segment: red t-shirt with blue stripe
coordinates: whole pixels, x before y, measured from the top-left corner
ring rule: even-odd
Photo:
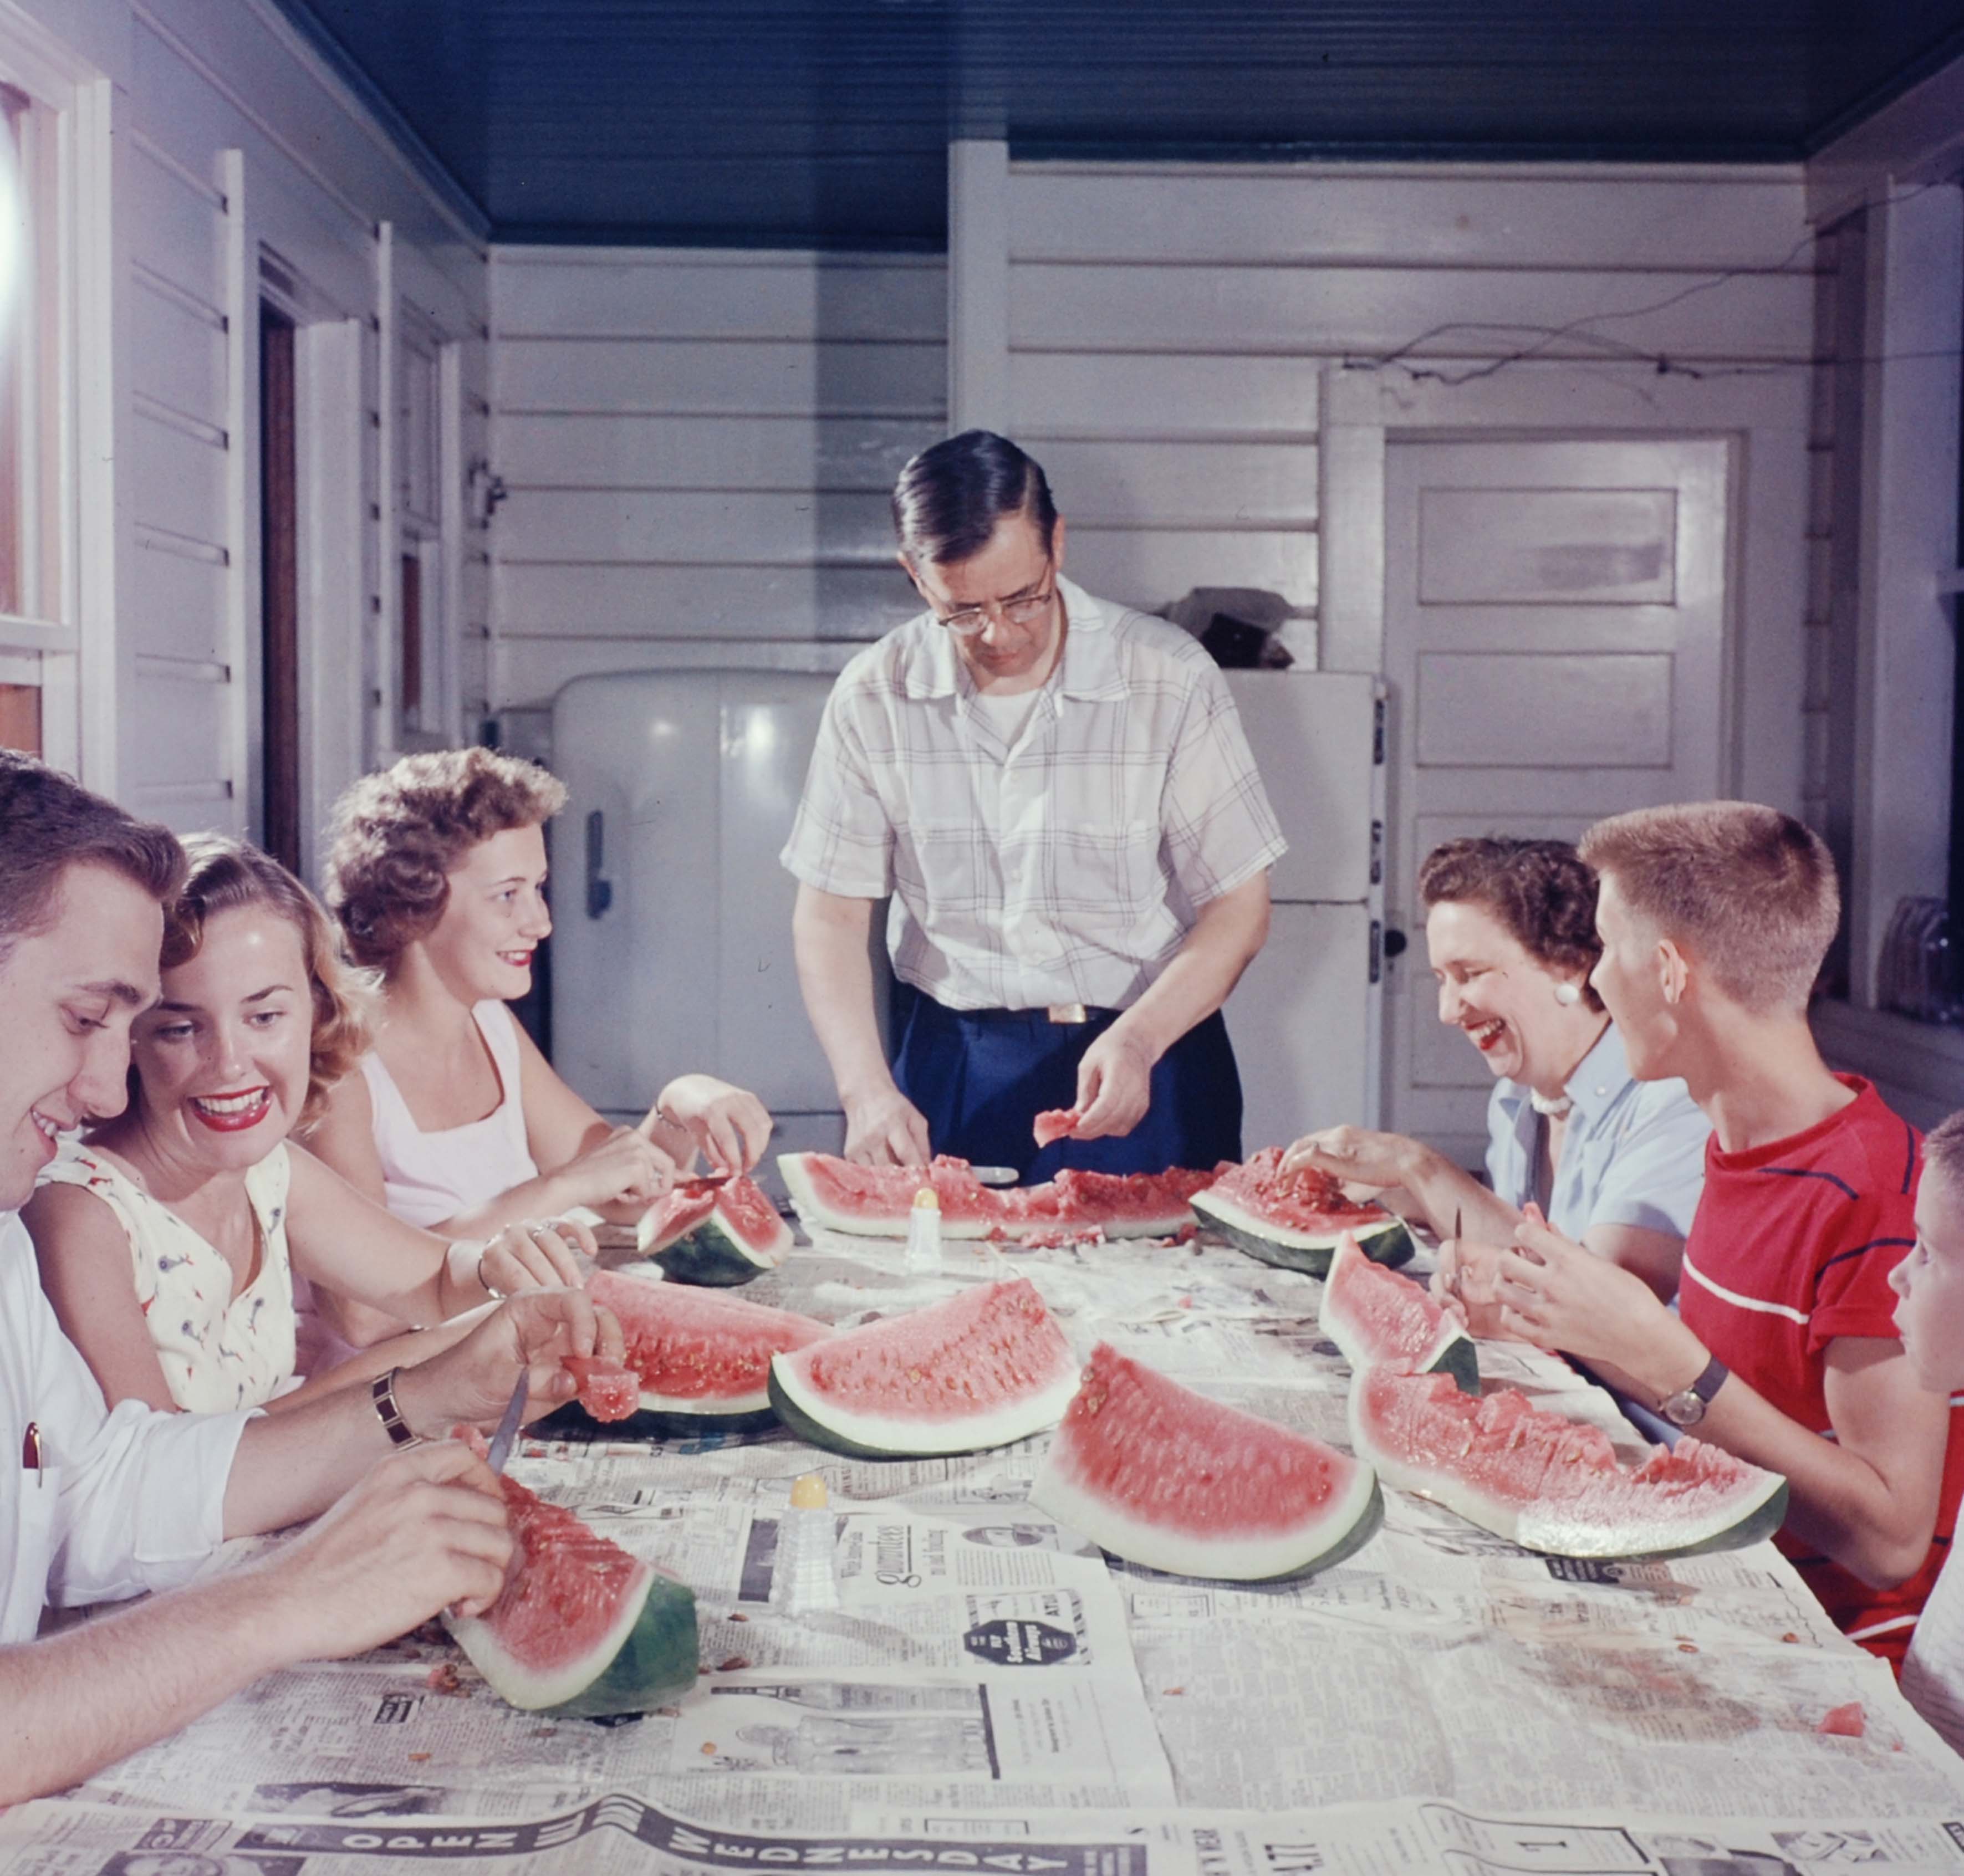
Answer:
[[[1679,1302],[1680,1314],[1709,1350],[1783,1413],[1812,1432],[1833,1437],[1823,1387],[1827,1345],[1837,1337],[1896,1338],[1889,1274],[1915,1242],[1912,1214],[1921,1137],[1861,1077],[1840,1076],[1856,1099],[1814,1128],[1764,1146],[1729,1153],[1709,1143],[1704,1189],[1686,1246]],[[1777,1540],[1840,1628],[1874,1652],[1898,1663],[1948,1550],[1964,1485],[1964,1438],[1955,1403],[1933,1545],[1922,1570],[1895,1589],[1879,1592],[1783,1531]]]

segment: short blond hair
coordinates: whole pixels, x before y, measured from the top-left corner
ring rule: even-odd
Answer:
[[[1964,1110],[1948,1116],[1925,1136],[1922,1146],[1924,1177],[1934,1174],[1942,1179],[1955,1199],[1964,1200]]]
[[[1579,842],[1581,858],[1601,876],[1613,879],[1625,903],[1665,936],[1680,941],[1722,992],[1745,1009],[1762,1014],[1803,1011],[1839,922],[1840,896],[1832,857],[1824,841],[1799,821],[1771,807],[1745,802],[1716,801],[1639,810],[1609,818],[1591,828]]]

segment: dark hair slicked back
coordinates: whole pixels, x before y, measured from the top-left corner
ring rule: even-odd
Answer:
[[[36,758],[0,749],[0,957],[20,938],[41,928],[50,916],[63,874],[70,865],[94,864],[118,874],[161,903],[172,896],[184,872],[185,859],[175,836],[162,826],[142,822]]]
[[[1042,468],[1016,444],[992,431],[973,428],[944,440],[916,454],[903,467],[892,492],[891,505],[894,530],[903,553],[913,565],[955,566],[972,557],[987,545],[999,521],[1006,516],[1025,512],[1037,527],[1048,552],[1054,538],[1057,511]]]

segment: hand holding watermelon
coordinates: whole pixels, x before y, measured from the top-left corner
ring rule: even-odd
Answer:
[[[1501,1321],[1505,1332],[1615,1371],[1605,1378],[1630,1382],[1635,1393],[1659,1397],[1682,1381],[1660,1382],[1683,1368],[1695,1375],[1708,1358],[1694,1333],[1669,1311],[1642,1278],[1561,1235],[1548,1225],[1538,1206],[1530,1204],[1515,1230],[1513,1245],[1500,1253],[1498,1271]]]
[[[517,1369],[527,1368],[532,1418],[539,1418],[577,1393],[578,1381],[564,1364],[566,1358],[597,1356],[608,1363],[621,1363],[624,1348],[620,1324],[611,1312],[597,1306],[582,1289],[530,1290],[505,1300],[477,1323],[467,1336],[429,1360],[403,1372],[396,1384],[396,1397],[411,1429],[426,1436],[460,1422],[487,1429],[495,1425],[509,1400]]]
[[[1116,1023],[1093,1041],[1080,1061],[1075,1108],[1079,1117],[1072,1136],[1080,1140],[1129,1134],[1149,1110],[1153,1058],[1145,1047]]]
[[[1437,1268],[1430,1284],[1430,1294],[1463,1323],[1470,1334],[1481,1339],[1522,1339],[1504,1326],[1498,1286],[1500,1262],[1503,1246],[1448,1237],[1439,1243]]]
[[[596,1145],[559,1169],[551,1177],[550,1190],[556,1201],[564,1207],[585,1205],[599,1207],[619,1203],[645,1208],[668,1191],[676,1177],[676,1166],[671,1155],[635,1128],[618,1127]]]
[[[503,1495],[485,1461],[461,1443],[446,1439],[396,1453],[380,1461],[304,1534],[240,1575],[239,1592],[262,1595],[270,1606],[268,1627],[286,1660],[349,1657],[392,1640],[451,1605],[474,1614],[489,1607],[502,1592],[512,1548]]]
[[[926,1119],[890,1080],[885,1089],[868,1096],[843,1095],[846,1124],[844,1159],[857,1164],[916,1166],[928,1164],[932,1154]]]

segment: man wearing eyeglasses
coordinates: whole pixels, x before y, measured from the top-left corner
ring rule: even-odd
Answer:
[[[934,445],[906,465],[892,496],[900,559],[929,609],[854,658],[833,691],[784,864],[800,880],[794,938],[806,1007],[833,1070],[847,1120],[847,1156],[865,1162],[918,1164],[942,1152],[1043,1179],[1064,1165],[1120,1172],[1240,1158],[1240,1089],[1219,1007],[1267,935],[1269,869],[1285,847],[1224,683],[1199,645],[1167,622],[1094,598],[1061,576],[1066,534],[1041,467],[1007,438],[974,430]],[[896,979],[891,1066],[880,1047],[869,949],[873,905],[891,894],[887,938]],[[1071,1135],[1039,1150],[1031,1130],[1036,1114],[1074,1108]]]

